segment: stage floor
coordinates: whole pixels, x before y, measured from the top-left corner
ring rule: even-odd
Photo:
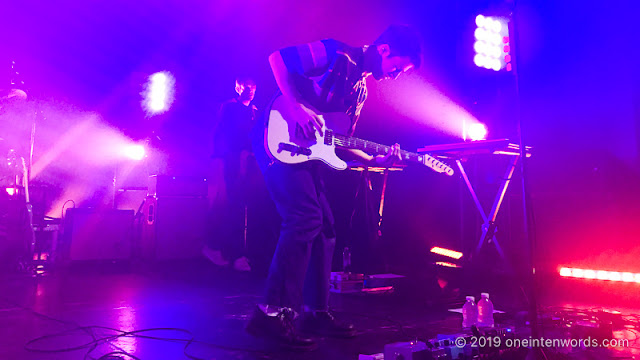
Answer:
[[[308,353],[292,353],[279,350],[244,333],[244,324],[261,296],[262,278],[219,269],[201,260],[190,263],[168,264],[153,268],[134,268],[117,264],[76,266],[37,278],[15,275],[1,277],[0,290],[0,359],[96,359],[110,352],[125,351],[141,359],[311,359],[354,360],[361,354],[381,353],[386,343],[431,338],[438,334],[453,334],[460,330],[461,316],[446,310],[457,304],[426,295],[420,284],[391,294],[332,294],[331,306],[339,317],[355,323],[360,333],[355,339],[345,340],[320,339],[318,350]],[[508,311],[496,320],[504,324],[515,324],[519,310],[524,310],[523,302],[518,299],[518,288],[494,290],[496,307]],[[92,349],[93,340],[117,334],[108,328],[137,332],[135,337],[117,337]],[[187,346],[187,341],[167,339],[191,339],[196,340]],[[615,356],[630,353],[630,349],[624,353],[617,351]],[[82,347],[72,351],[61,351],[75,347]],[[121,355],[121,360],[133,358]],[[543,297],[544,301],[549,302],[549,297]]]

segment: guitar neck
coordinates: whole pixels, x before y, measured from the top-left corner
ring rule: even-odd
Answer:
[[[383,155],[388,153],[391,147],[391,146],[384,145],[369,141],[353,137],[345,136],[333,133],[332,135],[333,139],[333,144],[341,148],[361,150],[370,154]],[[408,160],[422,162],[421,157],[419,154],[403,150],[400,150],[400,154],[403,160]]]

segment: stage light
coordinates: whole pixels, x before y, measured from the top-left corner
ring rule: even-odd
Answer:
[[[124,156],[130,159],[135,160],[141,160],[144,158],[145,154],[145,150],[144,146],[140,145],[131,145],[124,147],[122,152]]]
[[[474,58],[474,62],[476,65],[480,67],[484,67],[484,65],[487,59],[484,55],[480,54],[476,54]]]
[[[608,271],[600,270],[596,272],[596,278],[599,280],[609,280],[609,275]]]
[[[175,80],[169,72],[158,72],[151,75],[145,87],[144,95],[143,106],[149,115],[154,115],[162,113],[168,110],[173,101],[174,87]]]
[[[502,54],[502,52],[500,48],[496,46],[493,46],[489,48],[489,55],[493,58],[498,59]]]
[[[19,189],[13,188],[6,188],[6,191],[9,196],[15,196],[13,195],[17,194],[18,190]]]
[[[488,45],[486,42],[478,40],[474,44],[474,49],[476,53],[481,54],[485,53],[486,49]]]
[[[502,29],[502,24],[498,21],[494,21],[491,25],[491,29],[496,33],[500,33]]]
[[[467,130],[467,134],[469,138],[473,141],[484,140],[486,137],[488,132],[486,127],[484,124],[478,123],[473,123],[475,124],[470,124]]]
[[[576,268],[569,268],[563,267],[559,269],[560,276],[565,277],[581,278],[591,280],[595,280],[619,282],[626,282],[628,283],[633,282],[640,283],[640,273],[623,272],[600,270],[588,270]]]
[[[430,251],[433,253],[447,257],[449,257],[458,260],[464,255],[460,252],[458,252],[453,250],[437,247],[432,247]]]
[[[474,50],[476,54],[474,58],[474,62],[478,67],[482,67],[496,71],[506,68],[509,72],[512,67],[510,63],[511,60],[509,42],[507,20],[502,18],[496,18],[482,15],[478,15],[475,21],[477,26],[474,35],[477,40],[474,44]],[[483,55],[491,59],[482,59],[476,55]],[[505,57],[509,56],[508,61]]]
[[[446,262],[436,262],[435,264],[440,266],[454,268],[458,268],[461,267],[457,265],[452,263]]]
[[[618,272],[610,272],[609,275],[609,280],[612,281],[622,281],[622,275]]]
[[[474,34],[476,39],[480,40],[484,40],[488,39],[489,35],[490,35],[486,30],[482,28],[477,28],[479,29],[476,29]]]
[[[560,276],[565,277],[570,277],[572,273],[570,268],[561,268],[560,271]]]

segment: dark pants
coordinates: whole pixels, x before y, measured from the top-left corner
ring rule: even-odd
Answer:
[[[292,308],[299,311],[303,303],[313,310],[327,310],[328,304],[330,272],[335,243],[334,219],[327,199],[323,179],[324,165],[314,161],[298,165],[290,165],[275,163],[265,170],[266,184],[282,219],[280,235],[267,280],[266,299],[267,305]]]
[[[227,157],[223,159],[223,172],[225,187],[225,194],[224,198],[216,201],[210,212],[211,220],[209,247],[215,250],[220,250],[225,259],[232,261],[246,255],[245,232],[245,212],[249,202],[250,193],[249,186],[249,174],[241,174],[239,155]]]

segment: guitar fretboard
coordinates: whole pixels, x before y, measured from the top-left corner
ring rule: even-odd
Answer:
[[[325,139],[327,138],[332,139],[335,146],[344,148],[361,150],[373,154],[379,154],[383,155],[388,153],[391,147],[386,145],[379,144],[374,142],[353,137],[346,136],[333,133],[328,133]],[[403,150],[400,150],[401,159],[421,162],[422,160],[419,154]]]
[[[329,130],[327,130],[324,137],[325,144],[348,149],[356,149],[364,151],[370,154],[387,154],[392,147],[353,137],[336,134]],[[406,161],[414,161],[425,165],[439,172],[443,172],[450,176],[453,175],[453,171],[450,167],[431,156],[427,154],[419,154],[403,150],[400,150],[401,158]]]

